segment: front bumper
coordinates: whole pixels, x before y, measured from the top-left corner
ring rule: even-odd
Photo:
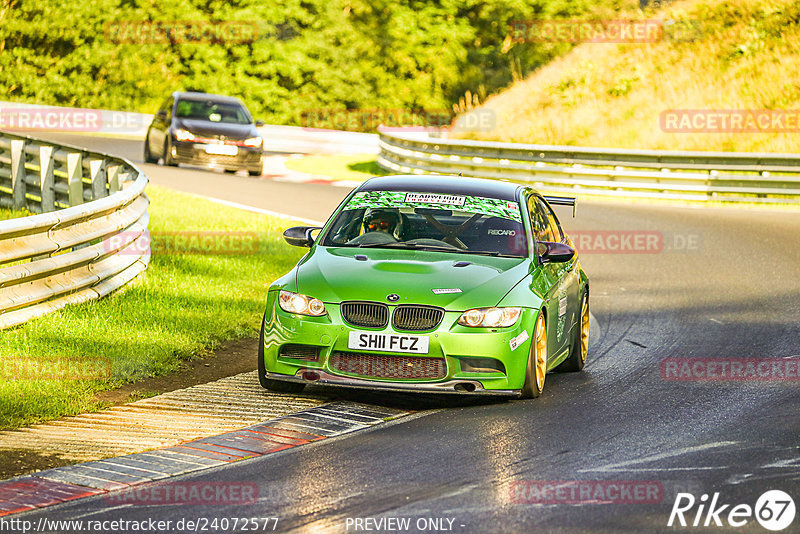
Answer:
[[[327,315],[322,317],[309,317],[286,313],[277,306],[277,291],[269,291],[264,336],[264,363],[268,379],[302,383],[312,383],[383,390],[486,395],[518,396],[523,385],[531,339],[518,343],[510,343],[532,330],[538,310],[525,309],[515,326],[505,328],[470,328],[456,324],[461,311],[447,311],[442,321],[436,329],[424,332],[395,331],[390,324],[382,329],[369,329],[350,326],[341,317],[338,304],[326,303]],[[370,375],[366,376],[334,369],[331,360],[335,352],[372,356],[445,359],[447,371],[435,378],[402,378]],[[348,344],[350,331],[426,336],[430,345],[427,354],[413,354],[349,349]],[[304,345],[319,348],[318,360],[306,361],[285,356],[284,345]],[[476,359],[489,359],[500,364],[501,370],[478,370],[470,364]]]
[[[206,144],[187,141],[172,140],[173,159],[177,163],[182,163],[191,165],[229,169],[243,169],[261,172],[262,152],[262,147],[253,148],[233,145],[237,150],[237,155],[230,155],[210,154],[205,151]]]

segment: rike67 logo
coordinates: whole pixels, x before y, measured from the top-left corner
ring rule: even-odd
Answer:
[[[691,493],[678,493],[668,520],[667,526],[679,525],[683,527],[708,527],[712,526],[733,528],[737,528],[747,525],[754,517],[763,528],[772,531],[782,531],[792,524],[795,518],[796,510],[795,504],[791,496],[780,490],[770,490],[759,496],[753,508],[748,504],[741,504],[733,505],[720,503],[720,495],[717,491],[709,501],[709,494],[703,494],[698,501]]]

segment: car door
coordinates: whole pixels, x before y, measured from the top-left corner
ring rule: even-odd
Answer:
[[[569,269],[565,263],[546,263],[542,264],[538,257],[539,251],[539,243],[546,242],[559,242],[562,237],[559,232],[558,226],[551,223],[548,207],[544,201],[534,193],[528,198],[528,207],[541,275],[539,282],[540,288],[544,294],[544,304],[547,314],[548,360],[562,353],[568,343],[566,315],[569,307],[568,288],[565,283],[566,279],[565,275]]]
[[[174,101],[174,97],[169,97],[161,105],[155,115],[148,132],[147,140],[150,152],[156,157],[162,155],[167,134],[172,118],[172,110]]]
[[[559,317],[557,325],[557,338],[564,342],[563,348],[568,348],[580,311],[580,290],[578,264],[577,255],[567,262],[554,264],[561,283],[561,291],[559,295]],[[538,201],[546,215],[556,241],[571,246],[571,242],[561,227],[560,223],[552,207],[539,196]]]

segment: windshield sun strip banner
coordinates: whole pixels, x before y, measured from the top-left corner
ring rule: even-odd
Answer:
[[[492,198],[427,193],[421,192],[386,191],[369,191],[356,193],[343,209],[347,210],[367,208],[418,208],[451,209],[503,218],[522,223],[518,202]]]

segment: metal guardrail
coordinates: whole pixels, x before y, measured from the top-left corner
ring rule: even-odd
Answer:
[[[150,201],[144,193],[148,178],[127,160],[81,149],[0,132],[0,207],[23,208],[39,214],[0,222],[0,329],[11,327],[65,306],[101,297],[124,285],[147,267],[150,257],[147,208]]]
[[[764,202],[797,202],[800,196],[800,154],[657,151],[653,150],[628,150],[488,142],[437,138],[426,132],[411,133],[381,130],[380,134],[378,163],[387,170],[405,173],[438,173],[511,180],[531,183],[542,190],[574,194],[615,195],[683,199]]]

